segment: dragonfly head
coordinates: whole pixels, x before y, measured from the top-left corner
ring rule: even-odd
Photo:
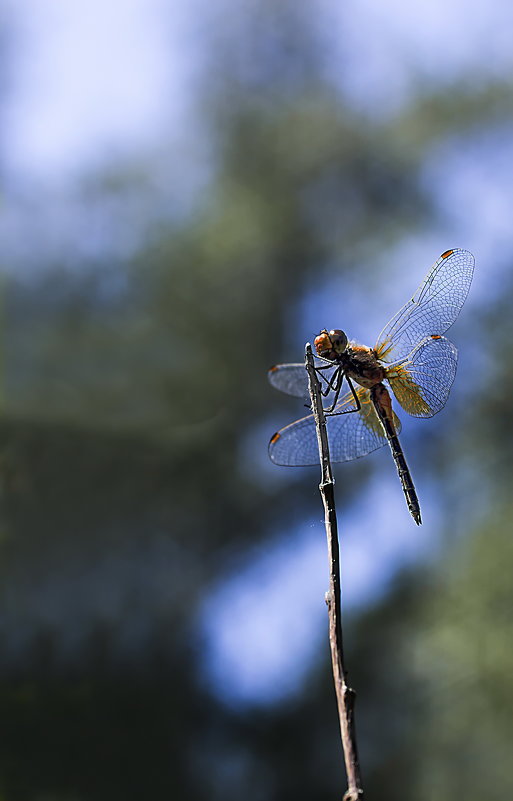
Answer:
[[[344,353],[347,347],[348,341],[346,334],[341,329],[335,329],[328,332],[325,328],[314,340],[315,349],[318,356],[331,360],[336,360],[338,356]]]

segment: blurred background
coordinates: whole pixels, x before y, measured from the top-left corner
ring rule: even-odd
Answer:
[[[317,468],[281,469],[268,462],[267,441],[274,431],[302,414],[301,402],[275,393],[266,382],[266,369],[279,361],[302,361],[304,344],[326,325],[372,346],[384,323],[412,294],[441,251],[460,246],[476,254],[476,272],[471,294],[450,336],[460,350],[459,372],[447,408],[433,420],[402,419],[404,448],[418,489],[425,524],[418,530],[408,513],[392,459],[386,449],[336,469],[348,664],[357,699],[357,724],[366,796],[383,801],[502,801],[513,797],[513,549],[511,524],[513,347],[513,7],[504,0],[423,2],[248,0],[191,1],[5,0],[0,17],[0,224],[4,329],[1,435],[0,622],[0,801],[261,801],[341,798],[344,779],[327,639],[327,562]]]

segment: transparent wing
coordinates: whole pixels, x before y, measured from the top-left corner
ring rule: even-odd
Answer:
[[[308,378],[304,363],[292,364],[282,364],[276,365],[268,371],[268,379],[271,385],[280,391],[292,396],[304,398],[308,398],[309,394],[308,383]]]
[[[458,353],[456,347],[444,337],[435,336],[424,339],[401,364],[388,368],[387,377],[395,396],[401,405],[410,415],[418,417],[431,417],[443,408],[447,400],[456,373]]]
[[[359,388],[357,392],[361,405],[361,411],[327,417],[327,427],[331,461],[336,462],[347,461],[361,457],[383,446],[386,442],[385,435],[372,403],[369,389]],[[270,459],[277,464],[293,466],[319,464],[319,458],[315,424],[311,414],[281,429],[272,437],[269,446]],[[352,393],[348,393],[336,406],[335,411],[345,411],[356,408]],[[398,434],[401,427],[400,420],[394,415],[394,421]]]
[[[313,415],[309,415],[285,427],[274,434],[269,443],[269,457],[275,464],[289,466],[314,465],[319,463],[319,456]]]
[[[289,364],[280,364],[273,367],[268,371],[268,380],[273,387],[286,394],[305,399],[309,399],[308,378],[304,363],[291,363]],[[326,365],[322,363],[322,369],[318,374],[321,381],[321,388],[326,386],[338,365],[324,369]]]
[[[468,250],[452,249],[444,252],[432,268],[413,297],[389,322],[380,334],[376,348],[378,359],[387,362],[392,362],[406,357],[421,340],[430,336],[441,336],[455,321],[467,296],[472,279],[474,267],[474,257]]]
[[[358,388],[357,393],[362,407],[359,412],[332,417],[327,420],[331,461],[342,462],[359,458],[383,446],[387,440],[382,426],[370,397],[370,389]],[[355,403],[351,393],[348,393],[336,407],[335,411],[343,410],[344,407],[354,407]],[[394,421],[397,433],[400,433],[401,425],[399,420],[394,413]]]

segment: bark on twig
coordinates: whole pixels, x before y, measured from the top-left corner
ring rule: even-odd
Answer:
[[[307,343],[305,355],[305,364],[309,379],[309,387],[312,411],[315,420],[321,467],[321,482],[319,487],[325,511],[325,525],[327,537],[329,564],[329,589],[326,595],[329,619],[329,637],[334,681],[348,786],[342,801],[361,801],[363,795],[358,758],[354,719],[354,707],[355,693],[348,684],[348,674],[344,663],[341,610],[341,590],[339,548],[334,493],[334,483],[329,453],[327,431],[321,393],[314,362],[311,346]]]

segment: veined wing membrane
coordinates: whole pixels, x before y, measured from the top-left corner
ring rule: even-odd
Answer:
[[[280,391],[295,397],[309,398],[308,379],[304,363],[292,364],[282,364],[276,365],[268,371],[268,379],[271,385]]]
[[[347,461],[361,457],[383,446],[386,442],[386,437],[373,406],[368,389],[360,388],[357,391],[362,410],[344,414],[336,414],[326,418],[331,461],[336,462]],[[269,454],[272,461],[278,464],[293,466],[318,464],[319,458],[315,424],[311,414],[281,429],[272,437],[269,446]],[[336,406],[335,412],[355,410],[355,403],[352,393],[348,392]],[[400,432],[400,420],[394,415],[396,430]]]
[[[383,446],[386,442],[385,434],[370,397],[370,389],[360,388],[356,391],[362,408],[358,412],[327,418],[327,424],[331,459],[335,462],[349,461],[363,456]],[[345,408],[354,408],[355,404],[352,394],[348,393],[335,408],[335,412],[344,411]],[[401,423],[393,412],[396,433],[400,433]]]
[[[378,358],[385,362],[393,362],[405,358],[419,342],[429,336],[441,336],[455,321],[467,296],[473,276],[474,258],[470,252],[462,249],[453,249],[444,252],[432,268],[413,297],[388,323],[380,334],[376,348]]]
[[[447,400],[456,373],[457,361],[457,348],[444,337],[427,337],[417,345],[401,364],[391,366],[387,371],[387,377],[395,396],[401,405],[411,416],[430,418],[443,408]]]
[[[280,364],[273,367],[268,371],[268,380],[273,387],[286,394],[305,399],[309,399],[308,378],[304,363],[291,363],[289,364]],[[318,374],[322,390],[326,387],[338,365],[335,365],[326,367],[325,363]]]

